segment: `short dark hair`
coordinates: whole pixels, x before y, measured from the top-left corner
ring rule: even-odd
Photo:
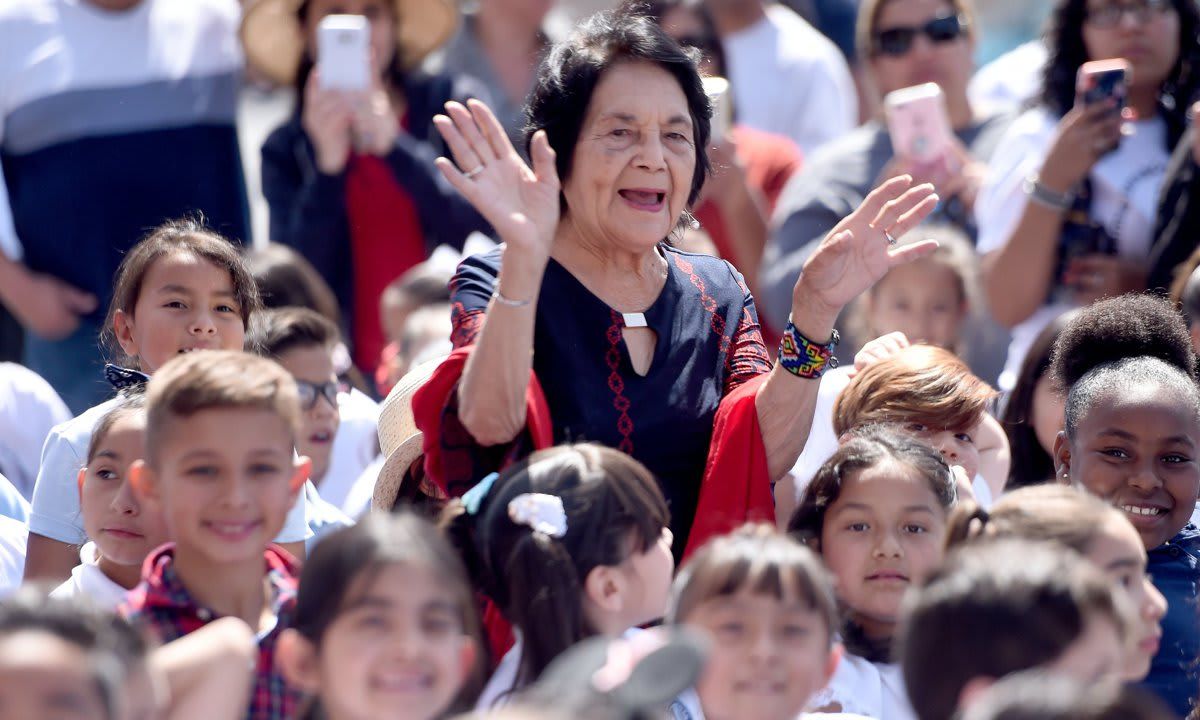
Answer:
[[[712,110],[698,70],[699,53],[687,51],[672,39],[652,19],[624,9],[598,13],[587,20],[566,40],[555,45],[542,62],[535,85],[526,107],[525,149],[528,155],[535,132],[545,130],[550,145],[556,153],[556,169],[561,180],[566,181],[571,174],[575,148],[595,89],[604,73],[622,62],[646,62],[656,65],[674,77],[685,95],[693,124],[696,158],[688,204],[694,204],[710,170],[707,148],[710,139]]]
[[[1110,582],[1082,556],[1058,544],[1011,539],[999,539],[970,544],[949,554],[941,567],[933,572],[915,595],[910,596],[900,639],[900,660],[911,705],[921,720],[948,720],[955,716],[962,689],[975,677],[998,678],[1052,662],[1083,634],[1094,617],[1110,620],[1123,635],[1126,631],[1125,616]]]
[[[144,387],[142,390],[118,396],[116,404],[97,422],[92,431],[87,450],[86,462],[91,463],[95,458],[103,441],[114,424],[120,419],[134,415],[145,414],[146,410]]]
[[[197,215],[168,221],[153,229],[126,254],[115,274],[113,293],[101,338],[118,362],[130,362],[121,349],[113,331],[113,322],[117,311],[133,314],[145,277],[155,262],[161,258],[176,254],[193,255],[229,273],[234,297],[244,328],[248,327],[251,316],[261,307],[257,286],[249,272],[239,247],[207,226],[203,216]]]
[[[1200,389],[1197,385],[1197,361],[1186,325],[1182,317],[1167,300],[1152,294],[1129,294],[1124,296],[1099,301],[1079,311],[1064,328],[1054,345],[1051,373],[1060,388],[1067,391],[1065,429],[1072,438],[1079,423],[1100,396],[1108,392],[1154,383],[1167,387],[1193,404],[1196,415],[1200,417]]]
[[[1060,118],[1071,110],[1075,102],[1077,73],[1082,63],[1096,58],[1089,58],[1083,35],[1083,28],[1087,15],[1087,0],[1058,0],[1049,20],[1045,36],[1049,55],[1044,67],[1040,101],[1052,113]],[[1187,111],[1200,89],[1200,76],[1197,66],[1200,61],[1200,10],[1194,0],[1170,0],[1179,17],[1179,56],[1160,90],[1157,103],[1167,125],[1166,150],[1172,151],[1188,127]]]
[[[340,340],[338,329],[333,323],[315,311],[300,306],[261,311],[253,321],[246,345],[265,357],[277,359],[293,349],[316,347],[332,350]]]
[[[1128,684],[1098,685],[1056,674],[1026,671],[1002,679],[986,691],[963,715],[963,720],[1172,720],[1176,717],[1157,695],[1141,687]]]
[[[336,296],[326,281],[310,262],[290,247],[277,243],[271,243],[265,247],[253,249],[247,254],[246,263],[255,282],[265,308],[304,307],[315,311],[334,323],[342,323],[341,312]]]

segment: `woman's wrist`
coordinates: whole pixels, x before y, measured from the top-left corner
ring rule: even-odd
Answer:
[[[529,301],[535,298],[540,288],[545,268],[548,263],[548,257],[543,258],[527,251],[517,250],[510,244],[506,244],[502,256],[501,271],[497,280],[496,291],[508,300],[519,302]]]
[[[799,332],[814,342],[819,343],[826,343],[832,338],[835,324],[842,309],[832,307],[822,302],[811,294],[804,292],[801,285],[793,302],[791,314],[792,323]]]

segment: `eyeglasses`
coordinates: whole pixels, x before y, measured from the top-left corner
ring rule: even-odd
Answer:
[[[878,31],[875,36],[874,49],[875,53],[895,57],[903,56],[910,51],[918,33],[923,33],[933,44],[944,44],[958,39],[966,30],[968,26],[966,19],[959,15],[950,15],[942,17],[938,17],[918,27],[895,27]]]
[[[324,397],[336,410],[339,386],[338,382],[328,382],[320,384],[316,384],[301,380],[296,380],[296,384],[299,391],[299,397],[302,410],[307,411],[314,408],[319,398]]]
[[[1115,28],[1127,14],[1133,17],[1136,23],[1144,24],[1156,16],[1164,14],[1173,7],[1170,0],[1133,0],[1129,2],[1112,2],[1096,7],[1090,7],[1087,12],[1087,22],[1098,28]]]

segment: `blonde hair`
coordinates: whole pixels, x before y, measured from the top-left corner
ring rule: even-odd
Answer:
[[[954,274],[960,299],[969,317],[983,307],[980,285],[978,256],[967,235],[958,227],[943,223],[932,223],[919,226],[897,239],[897,246],[909,245],[926,240],[936,240],[938,244],[937,250],[915,262],[930,262],[949,271]],[[870,301],[876,297],[879,289],[887,279],[886,275],[853,303],[850,309],[847,325],[853,338],[864,341],[890,332],[895,328],[876,328],[870,326],[869,309]],[[962,348],[954,347],[956,353]]]
[[[154,464],[157,459],[157,452],[169,430],[181,419],[186,419],[203,410],[218,409],[250,409],[271,411],[283,421],[293,436],[299,431],[301,416],[297,386],[289,373],[273,361],[238,351],[197,351],[173,358],[156,373],[148,384],[146,393],[147,433],[147,461]]]
[[[864,425],[921,423],[938,429],[966,430],[973,427],[981,420],[996,392],[982,380],[973,374],[964,362],[947,350],[927,345],[914,345],[870,366],[857,375],[835,401],[833,422],[836,434],[840,436],[853,429]]]

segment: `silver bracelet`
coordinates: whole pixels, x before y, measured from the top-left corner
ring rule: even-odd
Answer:
[[[1062,193],[1053,190],[1042,184],[1036,172],[1027,177],[1023,184],[1023,190],[1033,202],[1054,210],[1065,211],[1071,209],[1076,197],[1072,192]]]
[[[531,305],[531,300],[514,300],[504,297],[501,293],[498,286],[494,291],[491,297],[494,301],[502,305],[514,308],[521,308]]]

